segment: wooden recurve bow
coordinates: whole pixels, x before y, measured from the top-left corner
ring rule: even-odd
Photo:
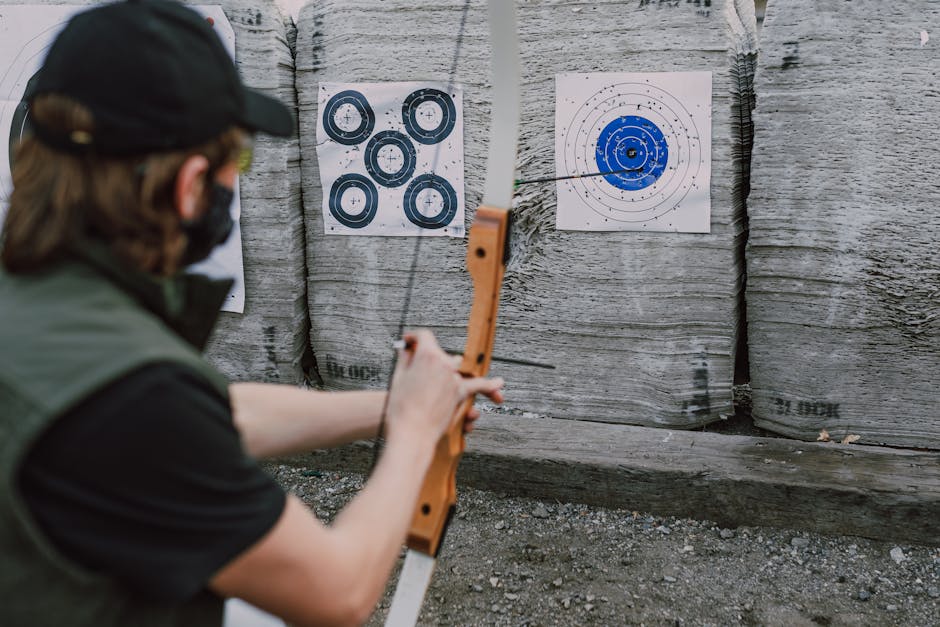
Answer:
[[[495,334],[500,291],[508,252],[509,218],[513,192],[519,112],[519,61],[514,0],[488,0],[490,30],[493,104],[486,178],[482,205],[477,209],[468,236],[467,267],[473,283],[473,296],[460,372],[465,377],[480,377],[488,374]],[[447,431],[438,442],[433,460],[423,483],[407,540],[408,551],[386,624],[388,626],[415,625],[446,528],[456,506],[456,470],[465,446],[463,429],[465,420],[474,403],[474,398],[468,398],[458,407]]]

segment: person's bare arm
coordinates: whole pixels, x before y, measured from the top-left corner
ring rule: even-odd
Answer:
[[[298,499],[291,497],[280,519],[268,535],[220,570],[208,583],[220,595],[237,597],[295,624],[360,624],[367,619],[381,595],[406,534],[436,442],[451,421],[457,404],[466,396],[481,393],[501,402],[501,380],[461,378],[452,362],[437,346],[431,333],[425,332],[410,336],[417,339],[414,354],[402,355],[394,378],[388,409],[388,434],[386,448],[364,490],[338,515],[331,527],[322,526]]]
[[[329,392],[307,390],[285,385],[253,383],[235,383],[229,388],[234,420],[246,450],[252,457],[263,458],[306,452],[316,449],[333,447],[361,439],[373,438],[376,434],[386,395],[384,391]]]
[[[238,597],[295,625],[360,625],[368,619],[383,591],[405,536],[424,474],[430,462],[432,448],[430,444],[407,443],[393,445],[390,441],[370,480],[359,495],[342,511],[330,528],[322,525],[299,499],[291,496],[279,521],[268,535],[210,579],[210,588],[220,595]]]
[[[260,459],[307,452],[317,449],[329,448],[376,436],[386,397],[386,391],[327,392],[308,390],[286,385],[257,383],[234,383],[229,388],[234,421],[246,451],[251,456]],[[467,432],[471,431],[480,412],[474,407],[467,417],[464,427]],[[500,403],[492,394],[498,387],[488,386],[480,391]],[[458,358],[451,361],[455,365],[460,362]]]

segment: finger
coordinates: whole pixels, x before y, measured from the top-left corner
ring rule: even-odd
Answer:
[[[469,378],[463,380],[463,389],[465,395],[478,394],[484,395],[494,402],[501,403],[503,399],[502,389],[505,381],[501,378],[481,378]]]
[[[413,342],[418,350],[441,350],[433,333],[427,329],[416,329],[407,331],[402,335],[404,340]]]
[[[413,333],[407,332],[402,334],[401,340],[396,340],[393,344],[397,352],[397,364],[396,372],[409,366],[413,362],[418,344],[418,336]]]
[[[480,416],[480,410],[474,406],[468,413],[464,422],[464,432],[467,433],[471,432],[474,428],[477,420]]]

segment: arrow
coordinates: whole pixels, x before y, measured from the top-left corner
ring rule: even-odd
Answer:
[[[489,360],[498,362],[547,369],[556,369],[556,366],[540,362],[513,358],[507,358],[495,356],[491,356]],[[393,348],[396,350],[411,348],[410,343],[403,340],[396,340],[393,344]],[[442,348],[445,353],[455,356],[463,356],[463,351],[457,351],[452,349]]]
[[[518,179],[513,182],[516,187],[521,185],[551,182],[567,180],[594,177],[628,173],[644,172],[644,168],[630,168],[610,171],[581,174],[568,175],[559,177],[550,177],[522,180]]]

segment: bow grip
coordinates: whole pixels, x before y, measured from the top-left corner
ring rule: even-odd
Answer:
[[[469,233],[467,253],[467,267],[473,282],[473,298],[467,332],[467,339],[460,371],[464,377],[484,377],[489,369],[495,332],[500,290],[505,269],[509,219],[509,210],[479,206]],[[474,397],[468,397],[457,408],[448,429],[437,443],[434,456],[423,483],[407,540],[407,547],[435,557],[456,505],[456,470],[465,448],[463,428],[466,417],[474,405]]]

